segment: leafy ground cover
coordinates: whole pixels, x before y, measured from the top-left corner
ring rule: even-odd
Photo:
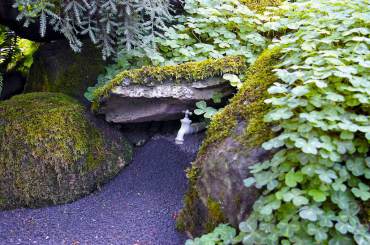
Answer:
[[[243,181],[246,186],[255,186],[263,190],[263,194],[254,206],[254,211],[246,221],[239,224],[240,234],[236,236],[235,230],[223,225],[219,227],[212,233],[188,242],[188,244],[205,244],[204,242],[234,243],[241,241],[245,244],[370,244],[370,237],[368,227],[360,222],[361,207],[370,199],[369,185],[370,171],[369,145],[370,139],[370,126],[369,107],[370,101],[369,62],[370,28],[369,1],[364,0],[348,1],[331,1],[315,0],[284,4],[279,8],[282,15],[264,25],[265,28],[277,31],[285,31],[287,34],[275,40],[273,45],[281,48],[282,58],[274,73],[281,80],[268,89],[271,97],[264,102],[273,106],[265,117],[265,122],[273,122],[280,126],[280,135],[262,144],[265,149],[279,149],[271,160],[257,164],[250,169],[255,176]]]

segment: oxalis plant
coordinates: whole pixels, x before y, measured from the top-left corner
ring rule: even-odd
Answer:
[[[200,101],[196,103],[196,108],[193,112],[197,115],[203,115],[207,123],[212,119],[212,118],[219,110],[211,106],[208,106],[206,101]],[[223,74],[223,79],[229,82],[231,86],[235,87],[238,91],[241,88],[242,84],[241,80],[239,77],[240,75],[238,76],[234,74]],[[222,102],[223,94],[219,92],[213,93],[212,100],[214,104],[218,104]]]
[[[246,187],[254,186],[262,190],[262,195],[255,203],[252,212],[246,221],[239,225],[240,233],[236,237],[236,232],[228,226],[221,225],[212,233],[188,242],[186,244],[229,244],[241,242],[245,244],[326,244],[332,245],[347,244],[370,245],[369,227],[360,221],[362,207],[369,205],[370,193],[370,158],[369,154],[370,136],[370,14],[369,10],[370,0],[313,0],[287,3],[280,7],[282,16],[274,21],[265,24],[265,28],[289,33],[274,41],[282,50],[282,58],[275,72],[280,80],[267,90],[272,96],[264,102],[271,104],[272,108],[265,117],[265,121],[276,123],[281,129],[278,136],[264,143],[263,148],[276,151],[272,159],[252,166],[250,172],[254,175],[244,181]]]
[[[258,27],[262,25],[263,20],[262,16],[251,10],[238,0],[184,0],[184,6],[185,14],[178,19],[178,24],[167,28],[163,36],[156,39],[158,52],[147,54],[153,63],[162,65],[184,63],[184,62],[205,60],[211,58],[221,58],[225,56],[234,56],[238,55],[245,56],[248,63],[252,63],[260,52],[267,46],[268,40],[259,33]]]
[[[67,39],[74,51],[80,51],[83,44],[79,38],[84,35],[89,37],[93,43],[102,48],[102,53],[104,58],[108,57],[120,50],[124,49],[129,50],[139,47],[154,48],[154,41],[155,37],[161,36],[166,25],[174,17],[170,14],[171,6],[169,0],[93,0],[89,1],[85,0],[16,0],[13,7],[17,8],[20,12],[18,20],[23,21],[26,28],[31,22],[39,21],[40,27],[40,35],[45,36],[48,25],[52,26],[53,30],[62,33]]]

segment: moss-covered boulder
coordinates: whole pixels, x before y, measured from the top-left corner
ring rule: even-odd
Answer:
[[[89,193],[115,175],[129,162],[131,155],[131,147],[119,133],[91,116],[85,111],[84,107],[68,96],[56,93],[30,93],[16,96],[9,100],[0,103],[0,209],[5,209],[21,207],[37,207],[52,204],[57,204],[69,202]]]
[[[38,51],[34,54],[34,62],[31,67],[27,83],[25,87],[26,92],[58,92],[66,94],[79,100],[80,101],[86,101],[83,95],[88,86],[93,86],[96,82],[98,75],[104,71],[104,63],[101,57],[101,52],[90,42],[85,40],[81,53],[75,53],[70,47],[68,41],[64,40],[58,40],[51,43],[47,43],[41,46]]]
[[[248,216],[256,199],[260,196],[258,190],[254,188],[247,188],[243,186],[243,180],[250,176],[249,167],[270,157],[271,153],[264,150],[259,146],[265,141],[273,136],[271,125],[264,122],[263,117],[269,107],[264,102],[268,95],[267,89],[276,79],[272,71],[279,57],[278,49],[265,51],[247,71],[243,87],[233,99],[229,105],[216,115],[207,131],[207,135],[196,160],[188,173],[190,187],[184,199],[184,207],[179,216],[177,223],[179,229],[188,231],[194,235],[211,231],[220,223],[226,222],[236,226]]]

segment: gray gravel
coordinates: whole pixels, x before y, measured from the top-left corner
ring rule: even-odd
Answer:
[[[0,212],[0,244],[100,244],[147,245],[151,244],[166,245],[183,244],[186,239],[184,234],[176,232],[174,218],[182,206],[182,199],[187,187],[187,183],[184,171],[195,157],[196,152],[199,146],[202,136],[201,135],[187,136],[186,144],[180,147],[173,143],[173,137],[167,136],[162,137],[157,136],[136,151],[133,162],[114,179],[100,190],[78,201],[68,204],[38,209],[20,209]]]

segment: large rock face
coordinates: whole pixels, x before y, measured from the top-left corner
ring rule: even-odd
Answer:
[[[222,74],[227,73],[239,74],[245,70],[245,61],[240,57],[230,57],[222,59],[197,62],[191,62],[175,66],[155,67],[147,67],[140,69],[125,71],[120,74],[109,83],[95,91],[96,98],[94,103],[99,105],[99,113],[105,114],[106,120],[110,122],[121,123],[132,123],[154,121],[166,121],[182,118],[184,110],[189,109],[190,110],[194,109],[196,102],[203,100],[209,101],[215,93],[220,93],[224,96],[230,95],[234,92],[234,88],[226,80],[222,79]]]
[[[101,57],[101,53],[93,44],[88,41],[85,41],[81,53],[74,53],[66,40],[60,40],[42,45],[34,55],[34,61],[30,69],[28,81],[25,88],[26,92],[58,92],[66,94],[75,98],[82,102],[85,102],[83,95],[88,86],[92,86],[96,81],[98,75],[104,71],[104,63]]]
[[[213,230],[220,223],[225,222],[236,226],[248,216],[254,203],[259,196],[258,189],[244,187],[243,180],[251,175],[249,167],[270,157],[272,153],[266,151],[260,147],[261,143],[272,137],[271,126],[263,121],[263,117],[269,107],[263,102],[268,97],[267,89],[276,79],[272,73],[273,67],[278,57],[278,50],[266,50],[247,71],[246,79],[242,88],[227,107],[215,116],[208,130],[207,135],[197,158],[188,174],[190,185],[189,190],[184,199],[184,207],[178,219],[178,228],[196,235]]]
[[[93,117],[86,113],[84,108],[73,99],[65,95],[53,93],[31,93],[16,96],[9,100],[0,103],[0,209],[5,209],[21,207],[37,207],[50,204],[58,204],[72,201],[93,191],[97,186],[102,184],[118,173],[130,160],[131,147],[119,133],[110,127],[104,126],[105,122],[94,121]]]

